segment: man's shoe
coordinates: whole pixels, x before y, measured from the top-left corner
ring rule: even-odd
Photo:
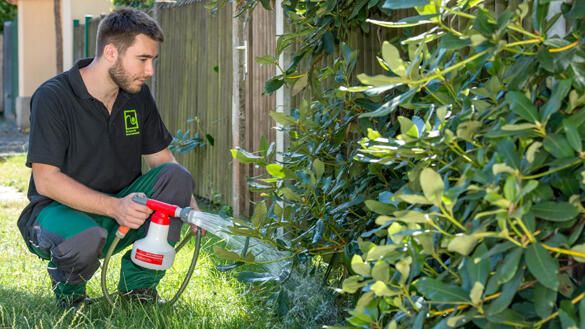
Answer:
[[[67,297],[57,298],[57,303],[61,308],[66,309],[78,309],[85,305],[89,305],[93,303],[93,301],[84,294],[76,297]]]
[[[143,304],[147,304],[164,303],[164,300],[160,299],[156,290],[157,289],[145,288],[137,288],[126,292],[122,292],[121,295],[124,298],[129,301],[136,302]]]

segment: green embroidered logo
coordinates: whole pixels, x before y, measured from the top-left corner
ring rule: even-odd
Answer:
[[[132,110],[124,110],[125,128],[126,136],[136,135],[140,133],[139,128],[138,120],[136,110],[132,109]]]

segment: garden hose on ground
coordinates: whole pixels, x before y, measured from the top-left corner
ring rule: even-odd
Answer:
[[[119,241],[126,235],[128,228],[124,227],[120,227],[116,233],[116,235],[105,256],[102,268],[101,277],[101,286],[103,294],[108,303],[113,307],[115,306],[108,291],[106,281],[106,277],[109,261]],[[197,230],[195,247],[191,263],[187,273],[180,287],[172,299],[165,303],[166,304],[171,305],[175,303],[186,288],[190,280],[196,265],[200,250],[201,238],[201,230]],[[183,239],[174,250],[177,252],[188,242],[192,235],[190,230]]]

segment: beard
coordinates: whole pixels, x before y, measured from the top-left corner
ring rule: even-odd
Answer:
[[[119,58],[118,58],[112,67],[108,70],[110,77],[114,82],[117,85],[123,90],[129,93],[134,94],[138,93],[142,87],[142,83],[134,84],[138,77],[131,76],[123,67],[121,62]]]

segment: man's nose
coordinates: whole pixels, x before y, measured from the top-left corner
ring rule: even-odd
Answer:
[[[153,61],[148,61],[146,65],[144,74],[148,77],[152,76],[154,73],[154,68]]]

